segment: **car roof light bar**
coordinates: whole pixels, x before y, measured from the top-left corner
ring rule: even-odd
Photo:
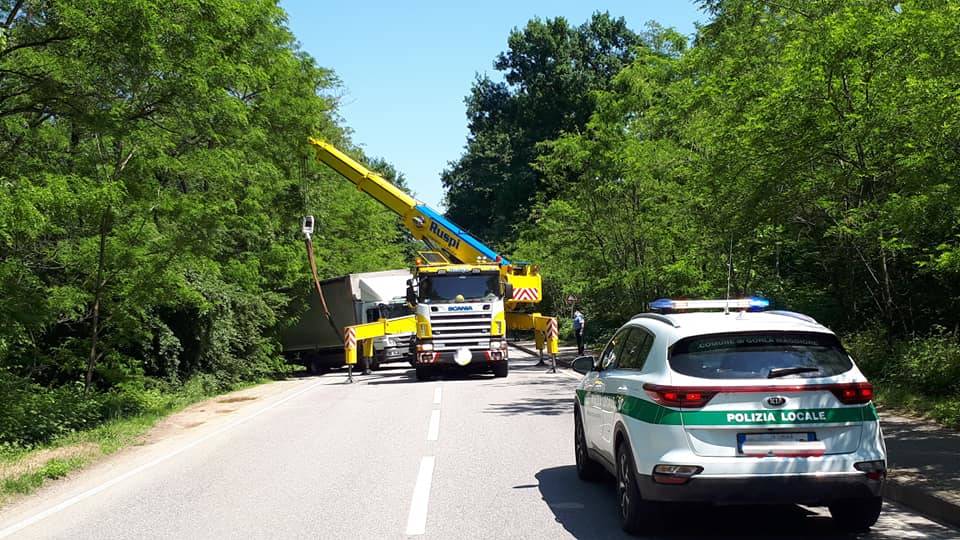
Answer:
[[[658,299],[650,303],[651,309],[658,311],[708,310],[746,309],[754,311],[759,311],[769,307],[770,303],[768,299],[760,297],[749,297],[747,298],[734,299],[704,300],[677,300],[665,298]]]

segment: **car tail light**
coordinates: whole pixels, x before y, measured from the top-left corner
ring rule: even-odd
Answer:
[[[707,404],[718,392],[713,390],[706,390],[695,388],[672,387],[649,384],[645,384],[643,387],[646,392],[656,403],[670,407],[687,408],[700,408]]]
[[[865,404],[870,402],[873,397],[873,388],[871,383],[853,383],[849,384],[834,385],[829,388],[839,401],[845,404]]]
[[[655,482],[663,484],[683,484],[689,481],[691,477],[703,471],[703,468],[699,466],[683,465],[671,465],[661,464],[654,467],[653,474],[653,478]]]
[[[854,468],[862,472],[866,473],[867,477],[872,480],[880,480],[884,478],[886,474],[886,463],[882,460],[877,460],[875,461],[860,462],[854,464]]]

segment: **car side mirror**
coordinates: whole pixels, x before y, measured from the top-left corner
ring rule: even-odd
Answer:
[[[591,371],[595,370],[596,364],[596,358],[592,355],[577,357],[572,364],[572,369],[579,374],[586,374]]]

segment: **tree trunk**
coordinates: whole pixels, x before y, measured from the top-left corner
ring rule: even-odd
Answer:
[[[111,209],[109,205],[104,211],[101,219],[99,235],[99,243],[98,264],[95,285],[95,292],[92,316],[91,344],[85,377],[84,394],[88,392],[92,382],[93,373],[100,355],[98,353],[98,345],[100,329],[100,310],[104,289],[104,279],[106,244],[106,238],[109,231]]]

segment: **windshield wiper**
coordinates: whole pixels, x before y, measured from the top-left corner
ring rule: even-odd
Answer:
[[[776,378],[788,375],[812,372],[819,372],[820,368],[816,367],[802,366],[796,366],[794,367],[776,368],[770,370],[767,378]]]

